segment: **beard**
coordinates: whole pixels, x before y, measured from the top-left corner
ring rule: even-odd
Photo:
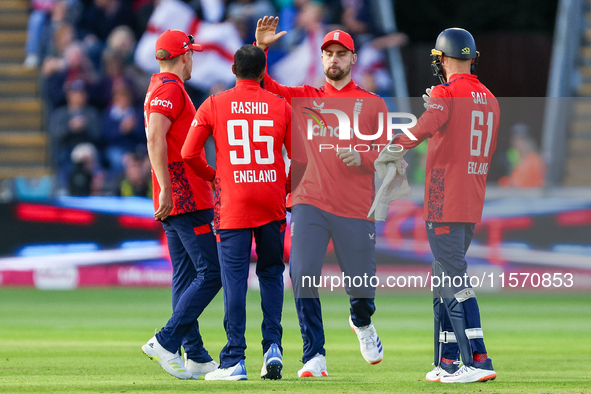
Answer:
[[[334,81],[338,81],[341,80],[350,74],[351,68],[351,64],[349,64],[345,69],[339,68],[335,70],[330,70],[330,67],[324,70],[325,76],[329,79]]]

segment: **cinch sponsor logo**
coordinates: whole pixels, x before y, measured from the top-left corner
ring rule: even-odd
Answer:
[[[151,106],[160,106],[171,109],[173,108],[173,105],[171,101],[167,100],[161,100],[156,97],[150,103]]]
[[[430,108],[442,111],[444,110],[444,107],[442,105],[438,104],[430,104],[429,103],[428,108]]]

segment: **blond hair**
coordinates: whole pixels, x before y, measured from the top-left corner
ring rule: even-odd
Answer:
[[[158,62],[161,67],[164,66],[169,66],[167,67],[173,66],[179,61],[180,57],[180,55],[166,60],[158,60]],[[170,56],[169,52],[163,49],[158,49],[156,52],[156,58],[159,59],[166,58]]]

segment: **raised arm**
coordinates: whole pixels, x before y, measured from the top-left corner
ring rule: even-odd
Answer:
[[[374,165],[379,177],[383,179],[386,175],[387,171],[387,163],[391,162],[395,163],[397,170],[399,174],[404,174],[405,170],[402,158],[407,151],[417,146],[423,141],[431,137],[448,121],[451,111],[453,102],[449,93],[439,85],[433,89],[431,98],[429,100],[427,109],[418,120],[416,125],[408,130],[416,139],[414,140],[402,133],[396,134],[392,140],[392,144],[398,146],[398,150],[392,147],[387,149],[382,149],[374,163]]]
[[[288,33],[284,31],[276,33],[277,26],[279,21],[279,17],[270,17],[266,16],[263,18],[258,20],[257,24],[257,28],[255,34],[256,42],[256,46],[266,51],[270,45],[274,43],[280,38]]]
[[[451,111],[453,105],[453,101],[448,92],[439,85],[434,88],[426,110],[418,120],[416,125],[408,130],[411,133],[418,139],[412,141],[407,135],[403,135],[396,140],[396,144],[400,145],[405,149],[410,149],[417,146],[426,139],[430,138],[448,121]]]
[[[279,21],[278,17],[270,17],[266,16],[263,18],[258,20],[255,34],[256,40],[255,45],[264,50],[266,55],[269,46],[276,42],[276,41],[288,33],[284,31],[276,33],[277,26]],[[266,90],[279,95],[287,99],[291,104],[291,97],[307,97],[305,86],[291,87],[280,84],[271,78],[265,67],[264,87]]]

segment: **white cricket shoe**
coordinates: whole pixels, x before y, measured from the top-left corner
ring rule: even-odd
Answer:
[[[431,371],[426,374],[426,380],[429,382],[439,382],[441,377],[448,375],[454,374],[458,370],[461,363],[460,361],[455,361],[448,365],[441,363],[437,366]]]
[[[303,368],[298,371],[298,377],[324,377],[328,376],[325,357],[321,354],[317,353],[314,357],[304,364]]]
[[[213,360],[209,362],[205,363],[199,363],[187,358],[187,353],[184,353],[184,359],[185,363],[184,364],[186,368],[192,375],[192,379],[198,379],[202,376],[219,368],[219,364]]]
[[[178,351],[175,353],[170,352],[162,347],[154,335],[146,344],[142,346],[142,351],[152,360],[158,363],[166,372],[175,377],[181,379],[190,379],[192,376],[190,371],[186,370],[183,360]]]
[[[241,361],[235,365],[231,367],[225,368],[219,368],[214,371],[210,372],[205,375],[205,380],[228,380],[232,381],[243,380],[247,380],[247,374],[244,360]]]
[[[464,365],[453,374],[445,375],[440,378],[440,382],[445,383],[463,383],[482,382],[495,379],[497,375],[492,366],[492,361],[489,357],[484,363],[473,362],[473,366],[468,366]]]
[[[283,366],[282,359],[282,355],[280,350],[277,344],[273,343],[264,355],[264,361],[261,372],[261,378],[266,379],[276,380],[282,378],[282,370]]]
[[[349,323],[351,328],[357,335],[360,345],[360,350],[363,357],[367,362],[373,365],[380,363],[383,358],[383,349],[382,344],[373,324],[363,327],[356,327],[352,321],[351,316],[349,316]]]

